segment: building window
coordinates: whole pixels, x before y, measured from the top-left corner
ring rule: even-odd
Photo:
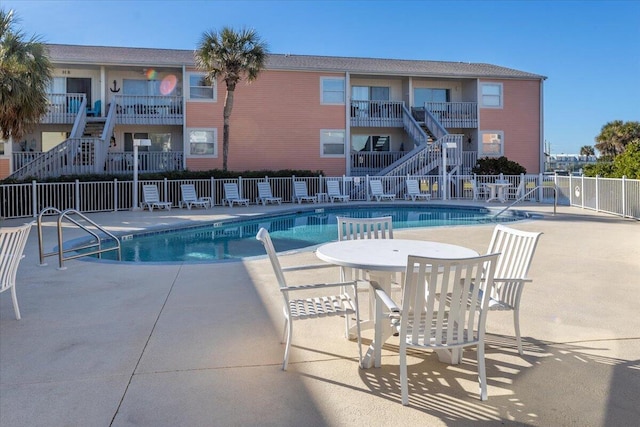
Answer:
[[[480,142],[481,140],[480,148],[481,152],[478,154],[482,156],[494,157],[498,157],[503,155],[504,145],[504,135],[503,131],[484,131],[480,133]]]
[[[188,155],[193,157],[197,156],[218,157],[217,142],[217,129],[187,129],[187,137]]]
[[[345,103],[345,78],[321,77],[320,81],[321,83],[321,104],[338,105]]]
[[[321,157],[345,157],[345,130],[320,130],[320,141]]]
[[[450,102],[450,93],[449,89],[435,88],[414,88],[414,107],[424,107],[425,103],[440,102]]]
[[[352,151],[357,152],[386,152],[390,151],[390,135],[352,135],[351,141],[351,145]]]
[[[5,143],[6,145],[6,140],[0,138],[0,156],[4,156],[6,152]]]
[[[481,106],[485,108],[503,108],[503,85],[500,83],[485,83],[481,85]]]
[[[172,151],[171,140],[172,133],[124,133],[124,146],[125,152],[133,152],[133,143],[134,139],[148,139],[152,142],[150,146],[138,146],[138,152],[168,152]]]
[[[204,101],[217,101],[217,82],[213,81],[211,85],[208,85],[206,81],[206,75],[202,73],[188,73],[189,85],[189,100]]]

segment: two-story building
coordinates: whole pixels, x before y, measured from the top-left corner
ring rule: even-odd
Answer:
[[[440,173],[443,150],[447,150],[447,170],[453,173],[469,173],[479,156],[505,156],[523,165],[529,173],[543,172],[543,76],[489,64],[454,62],[270,54],[263,72],[254,83],[237,85],[230,127],[229,170],[259,170],[302,169],[322,171],[326,175],[398,175]],[[222,81],[207,86],[203,73],[196,68],[193,50],[181,50],[61,45],[47,45],[55,68],[49,92],[50,108],[34,131],[18,142],[0,144],[0,177],[38,177],[82,173],[130,173],[133,169],[134,140],[149,139],[152,145],[137,147],[139,171],[203,170],[222,169],[222,144],[223,110],[226,88]]]

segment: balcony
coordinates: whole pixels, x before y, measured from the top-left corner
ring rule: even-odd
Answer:
[[[69,93],[57,94],[53,93],[47,95],[49,103],[47,112],[41,119],[41,123],[46,124],[73,124],[75,120],[80,107],[85,98],[85,94],[77,94]]]
[[[351,101],[351,118],[350,122],[352,127],[403,127],[403,102],[399,101]]]
[[[182,97],[176,96],[149,96],[127,95],[119,95],[114,97],[112,102],[116,102],[116,124],[136,124],[167,125],[182,125],[183,121],[183,106]]]
[[[478,128],[477,102],[427,102],[424,107],[446,128]]]

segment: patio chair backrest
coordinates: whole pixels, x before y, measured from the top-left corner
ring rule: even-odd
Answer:
[[[271,239],[268,231],[264,228],[260,228],[255,238],[260,241],[263,245],[268,256],[277,279],[280,288],[282,289],[287,287],[285,277],[275,249]]]
[[[340,190],[339,182],[337,181],[327,181],[326,184],[327,190],[327,194],[329,197],[334,196],[341,196],[342,194]]]
[[[269,183],[267,182],[258,182],[257,186],[258,188],[258,193],[260,198],[269,198],[273,197],[271,188]]]
[[[370,180],[370,185],[371,191],[373,195],[383,195],[384,191],[382,186],[382,182],[379,180]]]
[[[11,288],[15,316],[18,320],[21,318],[15,290],[16,276],[19,264],[24,255],[24,251],[31,228],[33,224],[29,223],[22,226],[14,227],[4,227],[0,228],[0,293]]]
[[[308,194],[307,186],[306,182],[302,181],[294,181],[294,193],[296,197],[309,197]]]
[[[378,239],[392,239],[393,235],[392,216],[369,218],[354,218],[337,216],[338,230],[338,240]]]
[[[411,195],[420,194],[420,190],[419,185],[417,180],[413,179],[407,179],[406,181],[407,193]]]
[[[158,189],[156,185],[150,184],[152,185],[143,185],[143,193],[144,201],[147,203],[153,203],[160,202],[159,196]]]
[[[499,224],[495,227],[489,246],[487,253],[500,253],[496,268],[495,277],[500,278],[525,279],[527,276],[539,238],[543,233],[522,231]],[[499,285],[505,285],[499,282]]]
[[[230,200],[235,200],[240,199],[239,191],[238,188],[237,184],[233,183],[224,183],[224,185],[225,199]]]
[[[183,184],[180,186],[181,190],[182,200],[186,202],[198,201],[197,192],[196,194],[195,186],[192,184]]]

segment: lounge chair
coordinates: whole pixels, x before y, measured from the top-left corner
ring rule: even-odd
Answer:
[[[261,227],[255,238],[262,242],[272,265],[284,302],[283,312],[285,321],[283,335],[283,342],[286,336],[286,344],[282,369],[287,370],[292,336],[293,321],[320,319],[326,317],[345,317],[345,336],[349,336],[350,317],[356,315],[357,342],[360,364],[362,360],[360,325],[358,306],[357,284],[355,281],[332,283],[305,284],[297,286],[288,285],[285,278],[285,271],[295,271],[297,267],[282,268],[268,231]],[[319,294],[326,290],[332,291],[333,295]],[[297,269],[306,269],[310,266],[302,266]],[[347,287],[351,289],[351,294],[347,291]],[[302,295],[298,298],[294,298],[294,295]]]
[[[326,181],[327,192],[327,196],[332,204],[336,200],[345,202],[349,201],[349,195],[343,195],[340,190],[339,181]]]
[[[179,203],[180,208],[182,208],[183,204],[190,210],[192,206],[207,208],[212,206],[212,201],[210,197],[198,197],[195,188],[194,184],[183,184],[180,186],[181,190],[182,199]]]
[[[268,182],[260,182],[257,184],[258,190],[258,198],[256,199],[256,203],[261,203],[265,205],[269,203],[275,203],[282,204],[282,197],[273,197],[270,185]]]
[[[371,196],[378,201],[385,200],[395,200],[395,194],[388,193],[384,193],[382,182],[379,180],[370,180],[369,182],[371,190]]]
[[[227,202],[231,208],[234,203],[241,205],[249,206],[249,199],[241,198],[239,192],[237,184],[233,183],[224,183],[224,187],[225,197],[222,201],[223,207]]]
[[[294,181],[294,202],[298,202],[300,205],[302,201],[307,201],[317,203],[317,196],[309,196],[308,193],[306,182],[302,181]]]
[[[5,291],[11,289],[11,293],[15,316],[17,320],[21,319],[16,292],[16,275],[21,259],[24,258],[24,250],[33,222],[22,226],[14,227],[4,227],[0,228],[0,293]]]
[[[170,210],[172,206],[172,202],[164,202],[160,201],[159,196],[158,189],[156,185],[143,185],[143,201],[140,205],[143,210],[146,206],[150,211],[153,211],[153,208],[156,207],[160,209],[162,208]]]
[[[406,189],[405,200],[410,200],[415,201],[421,198],[425,200],[431,200],[431,193],[422,193],[420,190],[418,181],[415,179],[406,179]]]

